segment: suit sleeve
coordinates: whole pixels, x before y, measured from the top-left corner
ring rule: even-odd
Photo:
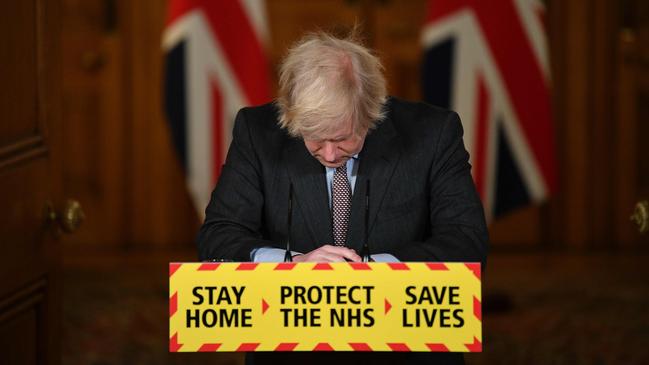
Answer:
[[[434,152],[434,157],[428,178],[429,194],[430,236],[424,241],[406,243],[392,254],[403,261],[481,262],[484,266],[488,249],[488,236],[483,209],[470,172],[469,155],[465,149],[462,138],[463,132],[459,117],[453,112],[446,121],[444,125]]]
[[[261,247],[272,246],[272,242],[262,239],[262,226],[264,197],[262,189],[260,164],[258,156],[254,148],[249,125],[245,117],[245,108],[237,114],[233,131],[233,136],[226,160],[216,187],[212,193],[210,201],[205,211],[206,217],[197,237],[197,243],[200,260],[251,261],[250,255],[253,249]]]

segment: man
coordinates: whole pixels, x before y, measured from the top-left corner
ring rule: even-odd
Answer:
[[[488,241],[482,207],[471,178],[468,156],[462,141],[462,128],[457,114],[420,103],[412,103],[386,97],[385,81],[379,59],[353,38],[339,39],[323,32],[305,36],[290,50],[281,67],[279,97],[276,103],[241,109],[236,118],[231,146],[219,180],[206,211],[206,218],[198,237],[200,260],[283,261],[286,243],[290,239],[293,261],[359,261],[367,228],[367,244],[375,261],[485,261]],[[381,359],[389,362],[426,361],[432,354],[383,354]],[[318,358],[339,362],[339,358],[367,363],[368,357],[339,353]],[[457,354],[433,354],[431,359],[442,356],[461,363],[462,357]],[[289,195],[293,207],[289,211]]]

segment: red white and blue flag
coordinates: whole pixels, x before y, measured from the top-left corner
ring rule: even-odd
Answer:
[[[542,201],[556,189],[556,177],[553,127],[550,100],[550,71],[544,24],[544,5],[538,0],[436,0],[430,1],[422,38],[424,53],[422,72],[422,85],[424,98],[427,102],[457,111],[461,117],[465,133],[464,140],[471,157],[472,171],[475,183],[483,202],[488,221],[525,204]]]
[[[201,217],[207,204],[225,158],[231,137],[232,124],[236,113],[241,107],[270,101],[270,81],[264,47],[268,35],[264,3],[260,0],[170,0],[168,18],[163,37],[163,47],[166,53],[165,74],[165,109],[175,147],[185,171],[189,191],[194,205]]]

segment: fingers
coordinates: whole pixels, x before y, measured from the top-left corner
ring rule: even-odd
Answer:
[[[352,249],[346,247],[334,246],[329,246],[336,250],[336,253],[341,256],[343,257],[343,262],[345,258],[346,259],[355,262],[359,262],[362,260],[360,256]]]
[[[345,247],[328,245],[324,245],[315,250],[305,254],[294,257],[293,261],[298,262],[343,262],[348,261],[361,262],[361,257],[352,249]]]
[[[343,262],[346,260],[341,256],[323,251],[314,250],[308,253],[294,257],[293,260],[295,262]]]
[[[356,262],[361,261],[360,255],[359,257],[354,250],[346,247],[340,246],[324,245],[317,250],[321,250],[329,255],[326,256],[335,255],[336,257],[335,262],[345,261],[347,260]]]

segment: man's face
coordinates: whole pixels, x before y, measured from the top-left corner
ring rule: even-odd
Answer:
[[[310,154],[326,167],[335,168],[342,166],[348,160],[361,151],[366,134],[366,131],[360,135],[354,133],[351,121],[344,125],[341,129],[329,135],[315,138],[304,137],[304,143]]]

